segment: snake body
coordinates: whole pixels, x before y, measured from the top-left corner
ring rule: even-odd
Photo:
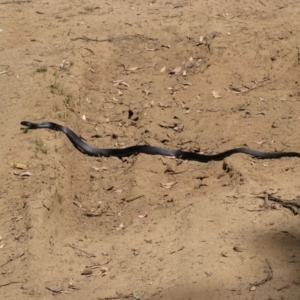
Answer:
[[[260,159],[277,159],[283,157],[300,157],[300,152],[262,152],[246,148],[236,148],[215,154],[207,155],[178,150],[174,150],[152,146],[144,145],[138,145],[127,147],[128,148],[112,149],[96,148],[88,145],[75,133],[67,127],[51,122],[35,123],[27,121],[22,121],[21,125],[25,126],[29,129],[38,129],[45,128],[65,133],[66,135],[76,148],[85,154],[92,156],[103,156],[108,157],[110,156],[123,157],[139,153],[154,155],[173,156],[185,160],[189,160],[202,162],[219,161],[233,154],[240,153],[247,154]]]

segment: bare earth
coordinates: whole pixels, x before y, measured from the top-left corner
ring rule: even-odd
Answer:
[[[261,160],[242,154],[233,155],[221,161],[205,163],[185,161],[163,156],[139,155],[122,158],[89,157],[76,150],[64,134],[46,129],[23,131],[19,122],[24,120],[36,122],[51,121],[68,126],[81,136],[87,143],[96,147],[117,148],[140,144],[211,154],[237,147],[247,147],[263,151],[300,151],[300,51],[299,34],[300,2],[283,0],[215,1],[154,0],[146,1],[71,1],[53,0],[20,2],[0,1],[0,79],[1,115],[0,252],[0,299],[161,299],[172,300],[227,299],[300,299],[300,230],[299,226],[300,158]]]

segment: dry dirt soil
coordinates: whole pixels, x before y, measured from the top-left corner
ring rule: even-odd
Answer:
[[[300,2],[283,0],[197,1],[172,0],[124,1],[8,1],[0,0],[0,79],[1,115],[0,252],[0,299],[155,299],[178,300],[217,299],[300,299],[300,230],[299,225],[300,159],[296,157],[262,160],[243,154],[236,154],[219,161],[204,163],[154,155],[141,154],[128,157],[90,157],[77,150],[63,133],[44,129],[23,131],[20,122],[24,120],[36,122],[51,121],[70,127],[87,143],[96,147],[117,148],[140,144],[211,154],[237,147],[247,147],[267,152],[284,151],[300,151],[300,47]]]

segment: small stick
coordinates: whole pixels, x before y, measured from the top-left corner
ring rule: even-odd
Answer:
[[[17,3],[28,2],[32,2],[32,0],[18,0],[14,1],[16,0],[10,0],[12,1],[8,1],[0,2],[0,4],[6,4]]]
[[[53,289],[49,287],[46,286],[46,289],[50,290],[52,292],[56,293],[60,293],[64,290],[60,289]]]
[[[93,254],[91,254],[83,250],[82,250],[71,244],[68,244],[68,246],[85,254],[89,257],[97,257]]]
[[[258,196],[258,198],[260,198],[264,200],[266,206],[270,200],[271,201],[276,202],[280,204],[284,207],[290,210],[294,215],[298,215],[299,214],[300,206],[300,202],[295,199],[296,200],[283,200],[275,197],[266,193],[265,194],[264,196]],[[266,198],[267,200],[268,202],[266,202]]]
[[[0,287],[8,286],[9,285],[19,283],[27,283],[24,281],[10,281],[12,282],[3,283],[5,284],[0,284]]]
[[[256,282],[252,284],[249,285],[253,286],[259,286],[264,284],[269,281],[273,278],[273,271],[270,264],[268,260],[266,258],[266,269],[267,277],[262,280]]]
[[[176,214],[188,207],[193,205],[193,201],[192,203],[190,203],[179,209],[174,213]]]
[[[144,197],[146,195],[141,195],[133,198],[125,199],[126,202],[131,202],[140,198]]]
[[[173,254],[177,252],[181,251],[185,248],[183,245],[182,247],[178,248],[180,249],[174,250],[168,253],[169,254]]]
[[[24,252],[11,258],[7,260],[4,264],[0,265],[0,267],[2,267],[6,265],[10,262],[15,260],[23,256],[25,253]]]
[[[116,37],[114,37],[102,39],[99,40],[98,38],[94,39],[90,38],[86,36],[78,37],[69,39],[72,41],[78,40],[81,39],[88,41],[102,42],[109,41],[107,42],[112,42],[114,40],[122,40],[133,37],[137,37],[146,39],[151,40],[156,40],[158,39],[142,36],[144,35],[138,34],[134,34],[132,35],[128,35]]]
[[[10,71],[8,70],[0,72],[0,76],[2,74],[4,74],[8,72]],[[1,4],[1,3],[0,2],[0,4]]]

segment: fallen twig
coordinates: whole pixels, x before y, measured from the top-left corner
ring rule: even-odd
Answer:
[[[74,41],[81,39],[85,40],[86,41],[103,42],[108,41],[106,42],[111,42],[115,40],[122,40],[132,38],[140,38],[150,40],[158,40],[155,38],[147,37],[143,35],[139,34],[134,34],[130,35],[127,35],[115,37],[108,38],[102,39],[95,38],[95,39],[87,37],[87,36],[78,37],[72,38],[69,40]]]
[[[12,282],[3,283],[5,284],[0,284],[0,287],[8,286],[9,285],[19,283],[27,283],[24,281],[10,281]]]
[[[4,264],[0,265],[0,267],[2,267],[8,264],[8,263],[13,261],[23,256],[24,256],[25,252],[24,252],[20,254],[15,256],[8,259]]]
[[[254,286],[259,286],[264,284],[269,281],[273,278],[273,271],[270,264],[268,260],[266,258],[266,271],[267,275],[264,279],[251,284],[249,285]]]
[[[169,252],[168,254],[173,254],[177,252],[181,251],[186,247],[183,246],[179,248],[180,249],[174,250]]]
[[[6,71],[2,71],[1,70],[0,75],[2,74],[4,74],[10,71],[8,70],[4,70]],[[0,2],[0,4],[1,4],[1,3]]]
[[[266,206],[269,200],[270,201],[276,202],[280,204],[284,207],[290,210],[291,210],[294,215],[298,215],[299,214],[300,206],[300,201],[295,199],[296,200],[283,200],[275,197],[271,195],[266,193],[266,194],[262,196],[258,196],[258,198],[264,199],[265,205]]]
[[[99,300],[107,300],[122,299],[126,299],[130,298],[132,299],[134,297],[134,299],[139,299],[135,297],[132,295],[135,293],[126,294],[122,294],[118,293],[118,296],[112,296],[103,298],[99,298]]]
[[[181,211],[188,207],[193,205],[193,201],[192,203],[190,203],[179,209],[174,213],[177,214]]]
[[[89,253],[86,251],[82,250],[79,248],[71,244],[67,244],[68,246],[83,253],[87,255],[87,257],[90,257],[88,258],[92,257],[96,257],[96,255]]]
[[[51,292],[58,293],[62,293],[63,289],[54,289],[50,287],[46,286],[46,289],[50,290]]]
[[[32,2],[32,0],[12,0],[8,1],[0,2],[0,4],[6,4],[17,3],[28,2]]]
[[[131,202],[140,198],[144,197],[146,195],[141,195],[139,196],[127,199],[122,200],[126,202]]]

